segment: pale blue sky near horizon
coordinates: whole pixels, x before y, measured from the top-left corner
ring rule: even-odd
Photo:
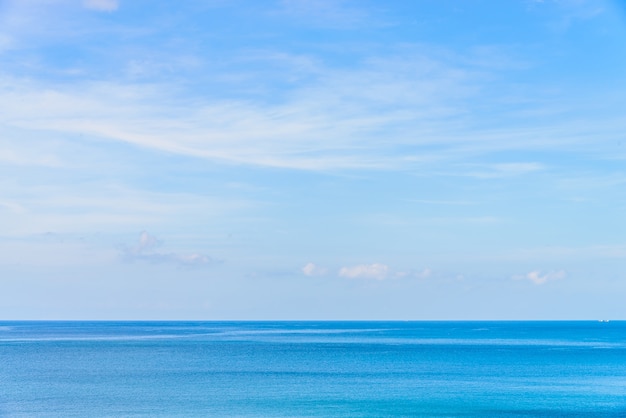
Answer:
[[[506,1],[232,0],[0,0],[0,319],[626,319],[626,27],[626,3],[620,0],[524,0]]]

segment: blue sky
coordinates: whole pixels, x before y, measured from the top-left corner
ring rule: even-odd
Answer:
[[[573,319],[626,318],[626,133],[626,7],[623,2],[578,0],[460,1],[277,0],[273,1],[0,0],[0,317],[7,319]]]

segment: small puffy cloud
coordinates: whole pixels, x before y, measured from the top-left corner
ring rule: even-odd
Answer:
[[[354,279],[369,279],[384,280],[387,276],[389,271],[389,267],[387,265],[378,263],[372,264],[364,264],[348,267],[344,267],[339,270],[339,276],[342,277]]]
[[[85,8],[98,11],[111,12],[117,10],[119,6],[118,0],[83,0],[83,4]]]
[[[311,262],[310,262],[303,266],[301,270],[304,275],[309,276],[320,276],[326,274],[327,270],[326,269]]]
[[[537,285],[542,285],[550,281],[563,279],[567,276],[564,270],[543,273],[539,270],[535,270],[530,272],[525,275],[520,275],[512,277],[517,280],[528,280]]]
[[[147,231],[143,231],[140,235],[138,245],[134,249],[135,252],[140,252],[152,249],[160,245],[160,243],[155,236],[150,235]]]
[[[165,252],[157,251],[156,248],[160,246],[161,242],[157,238],[146,231],[142,231],[139,237],[138,242],[135,246],[124,248],[122,251],[122,258],[127,261],[145,261],[153,263],[171,263],[188,266],[199,265],[204,265],[214,261],[208,256],[197,253],[185,253]]]

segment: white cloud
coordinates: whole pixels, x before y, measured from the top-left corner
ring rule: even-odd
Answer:
[[[160,241],[154,236],[150,234],[146,231],[141,231],[138,241],[134,246],[128,247],[123,250],[124,258],[129,259],[136,259],[151,254],[156,254],[152,251],[160,245]]]
[[[389,271],[389,267],[387,265],[378,263],[372,264],[364,264],[348,267],[344,267],[339,270],[339,276],[342,277],[357,279],[363,278],[364,279],[369,279],[384,280],[387,276]]]
[[[528,280],[537,285],[542,285],[550,281],[563,279],[567,276],[564,270],[543,273],[539,270],[535,270],[530,272],[525,275],[520,275],[512,277],[517,280]]]
[[[118,0],[84,0],[83,3],[84,7],[93,10],[101,11],[110,12],[117,10],[119,6]]]
[[[310,262],[303,266],[301,270],[305,276],[318,276],[325,275],[327,271],[327,269],[323,267],[317,265],[311,262]]]
[[[213,261],[210,257],[197,253],[176,253],[172,252],[168,253],[154,250],[162,243],[157,238],[146,231],[142,231],[137,244],[132,247],[123,249],[122,254],[123,259],[129,261],[145,261],[153,263],[172,263],[189,266],[196,265],[202,265],[210,263]]]
[[[157,238],[151,235],[147,231],[143,231],[140,236],[138,245],[135,248],[135,252],[139,253],[148,250],[148,251],[158,246],[160,243]]]

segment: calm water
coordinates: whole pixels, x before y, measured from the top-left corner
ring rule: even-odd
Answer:
[[[586,322],[0,322],[0,417],[193,416],[355,416],[626,416],[626,322]]]

